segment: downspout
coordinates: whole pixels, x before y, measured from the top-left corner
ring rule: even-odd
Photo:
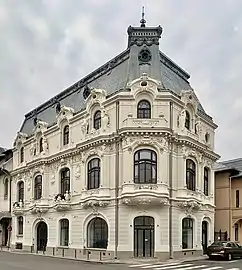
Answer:
[[[231,233],[232,225],[232,214],[231,210],[232,212],[232,208],[231,201],[232,201],[231,196],[231,175],[229,178],[229,232],[228,236],[230,239],[231,241],[231,235],[232,231]]]
[[[114,258],[117,259],[118,257],[118,252],[119,234],[118,236],[119,228],[119,198],[118,200],[119,194],[119,145],[120,147],[119,138],[119,101],[117,101],[116,104],[116,133],[115,152],[115,247]]]
[[[172,224],[173,214],[172,207],[173,189],[173,140],[172,137],[170,142],[169,161],[169,196],[170,200],[169,205],[169,258],[172,259],[173,259],[173,245],[172,230],[173,222]],[[173,102],[170,102],[170,129],[173,136]]]

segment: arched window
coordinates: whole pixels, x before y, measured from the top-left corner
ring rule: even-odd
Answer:
[[[39,141],[39,151],[40,153],[43,152],[43,138],[41,137]]]
[[[106,249],[108,245],[108,226],[106,222],[106,221],[101,218],[98,217],[93,219],[89,222],[87,229],[88,241],[88,248],[101,248]]]
[[[20,152],[20,163],[23,163],[24,161],[24,147],[21,147]]]
[[[186,181],[187,189],[194,191],[196,190],[196,167],[195,162],[190,159],[187,159],[186,162]]]
[[[65,168],[61,170],[61,193],[63,196],[66,192],[67,190],[69,193],[70,189],[70,170],[67,168]]]
[[[145,100],[141,100],[138,104],[137,109],[137,118],[139,118],[150,119],[151,117],[151,106],[149,102],[150,101]]]
[[[99,129],[101,128],[101,111],[99,110],[94,114],[94,118],[93,125],[94,129],[98,130]]]
[[[100,159],[98,158],[94,158],[88,162],[88,184],[87,186],[88,190],[93,189],[99,188],[100,184]]]
[[[204,169],[204,193],[207,197],[208,196],[209,190],[209,170],[206,166]]]
[[[157,183],[157,157],[156,153],[152,150],[147,149],[137,150],[134,156],[134,182],[139,184],[148,183]]]
[[[67,219],[63,219],[61,220],[60,221],[60,246],[68,246],[69,244],[69,220]]]
[[[182,249],[192,249],[193,247],[193,220],[190,218],[183,218],[182,223]]]
[[[7,199],[8,197],[9,182],[10,181],[6,178],[4,181],[4,199]]]
[[[185,129],[186,127],[189,131],[190,130],[191,122],[190,115],[188,111],[186,111],[185,116]]]
[[[18,184],[18,199],[19,203],[21,200],[23,203],[24,199],[24,182],[22,181],[21,180]]]
[[[63,130],[63,145],[68,145],[69,143],[69,127],[70,126],[66,125]]]
[[[43,176],[39,175],[35,177],[34,184],[34,199],[36,200],[41,199],[42,195],[42,177]]]
[[[24,217],[20,216],[17,218],[18,230],[18,235],[23,235],[23,218]]]

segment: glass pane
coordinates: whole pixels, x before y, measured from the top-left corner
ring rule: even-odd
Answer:
[[[151,160],[151,152],[148,150],[143,150],[141,151],[140,152],[140,159],[147,159]]]

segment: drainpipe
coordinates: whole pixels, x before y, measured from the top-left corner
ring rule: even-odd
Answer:
[[[232,209],[231,200],[232,202],[231,193],[231,175],[229,178],[229,232],[228,236],[230,239],[231,241],[231,235],[232,231],[231,233],[232,225]]]
[[[169,258],[172,259],[173,259],[173,242],[172,233],[173,235],[172,227],[173,223],[172,222],[173,214],[172,207],[173,189],[173,143],[172,138],[170,142],[169,161],[169,199],[170,197],[169,206]],[[170,129],[173,135],[173,102],[170,102]]]
[[[118,250],[119,234],[118,236],[119,228],[119,198],[118,200],[119,194],[119,145],[120,147],[119,138],[119,101],[117,101],[116,104],[116,133],[115,152],[115,247],[114,258],[117,259],[118,255]]]

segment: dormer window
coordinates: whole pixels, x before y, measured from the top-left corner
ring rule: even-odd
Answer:
[[[39,141],[39,151],[40,153],[43,152],[43,138],[41,137]]]
[[[101,128],[101,112],[99,109],[94,115],[94,121],[93,125],[94,129],[98,130],[99,129]]]
[[[69,143],[69,127],[70,126],[66,125],[63,130],[63,145],[68,145]]]
[[[23,163],[24,161],[24,147],[21,147],[20,152],[20,163]]]
[[[151,117],[151,107],[150,102],[146,100],[143,100],[138,103],[137,112],[137,118],[148,119],[152,118]]]
[[[188,111],[186,111],[185,116],[185,128],[189,130],[190,130],[191,126],[191,120],[190,115]]]

